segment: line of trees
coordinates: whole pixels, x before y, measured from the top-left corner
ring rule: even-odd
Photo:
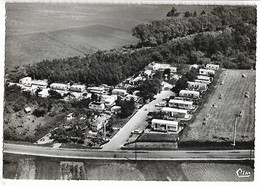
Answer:
[[[172,63],[173,65],[186,64],[204,64],[212,62],[219,64],[226,68],[250,69],[255,67],[256,41],[256,11],[255,7],[239,7],[225,8],[221,6],[215,8],[211,13],[195,16],[197,17],[181,18],[177,19],[171,18],[166,19],[136,26],[133,30],[133,35],[139,38],[141,44],[145,43],[151,47],[138,48],[138,45],[127,49],[125,53],[119,50],[109,51],[101,51],[82,57],[74,57],[63,59],[45,60],[30,66],[26,66],[26,74],[37,79],[48,79],[49,83],[56,82],[80,82],[87,85],[99,85],[104,83],[110,85],[115,85],[130,76],[140,71],[148,64],[153,61]]]

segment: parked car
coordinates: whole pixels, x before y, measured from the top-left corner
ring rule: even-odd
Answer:
[[[166,102],[164,101],[158,103],[156,103],[155,106],[158,107],[165,107],[166,106]]]
[[[133,134],[140,134],[144,131],[139,130],[135,129],[137,130],[134,130],[130,133]]]

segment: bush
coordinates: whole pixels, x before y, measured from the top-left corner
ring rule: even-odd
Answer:
[[[239,69],[251,69],[252,68],[251,64],[247,63],[240,63],[238,66]]]
[[[46,113],[45,110],[41,109],[35,109],[32,114],[37,117],[43,117],[45,114]]]
[[[237,68],[237,64],[230,62],[226,62],[223,64],[224,68],[231,69],[236,69]]]

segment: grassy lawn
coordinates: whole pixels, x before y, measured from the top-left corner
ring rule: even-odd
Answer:
[[[136,144],[134,143],[129,144],[124,146],[122,149],[132,150],[136,149],[143,150],[174,150],[178,148],[178,146],[177,142],[137,142]]]
[[[184,173],[187,177],[189,181],[237,181],[246,181],[246,182],[255,180],[254,179],[254,173],[253,175],[254,169],[251,167],[246,165],[236,164],[230,164],[228,165],[224,163],[204,163],[186,162],[188,163],[183,163],[181,166]],[[250,177],[246,178],[240,177],[237,176],[236,172],[239,168],[243,170],[251,173]]]
[[[194,141],[201,142],[231,142],[233,139],[233,135],[235,119],[235,114],[237,114],[241,111],[243,111],[243,117],[237,118],[237,141],[253,141],[255,132],[255,125],[254,121],[255,113],[255,78],[256,72],[251,70],[224,70],[221,74],[213,92],[209,96],[205,104],[201,108],[194,121],[185,128],[180,138],[182,142]],[[208,114],[207,124],[203,126],[203,120]],[[249,94],[249,98],[245,98],[245,94],[248,90]],[[223,85],[219,85],[221,81],[225,81]],[[222,99],[218,99],[220,95],[224,95]],[[212,106],[214,103],[216,106],[214,109]],[[246,77],[244,79],[242,76],[243,73]]]
[[[143,133],[139,139],[138,138],[138,142],[176,142],[176,140],[178,137],[178,135],[176,134],[160,133]]]

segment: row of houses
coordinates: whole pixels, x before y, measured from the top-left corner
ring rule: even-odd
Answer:
[[[200,92],[206,91],[208,89],[208,85],[210,84],[213,79],[213,77],[215,74],[215,70],[219,70],[219,65],[209,64],[207,66],[206,64],[206,69],[199,69],[199,74],[194,82],[188,81],[188,90],[181,90],[179,93],[179,97],[175,97],[174,99],[170,99],[168,103],[168,107],[163,107],[162,110],[161,110],[163,114],[167,116],[167,120],[163,119],[153,119],[151,122],[151,126],[153,130],[158,131],[169,132],[173,132],[177,133],[181,130],[180,123],[178,120],[187,119],[191,117],[191,116],[188,111],[194,110],[195,106],[193,105],[193,101],[189,101],[191,100],[196,100],[200,98]],[[187,100],[188,98],[189,100],[188,102]]]
[[[50,88],[54,90],[62,90],[64,91],[68,90],[77,92],[81,92],[85,91],[86,87],[85,85],[75,84],[74,84],[70,86],[70,84],[58,83],[52,83],[51,85],[50,83]],[[31,87],[35,86],[37,88],[46,89],[48,87],[48,83],[47,79],[41,80],[34,80],[30,77],[23,77],[25,78],[21,78],[19,81],[20,84],[25,86],[26,87]]]
[[[213,80],[214,75],[216,70],[219,70],[219,65],[211,64],[207,64],[206,67],[206,69],[199,69],[199,74],[195,80],[193,81],[188,81],[188,89],[191,90],[202,92],[207,90],[209,85]]]
[[[48,84],[48,82],[45,78],[45,80],[32,80],[32,78],[30,77],[25,77],[21,79],[20,78],[19,83],[27,87],[30,87],[35,86],[41,88],[47,88]]]

